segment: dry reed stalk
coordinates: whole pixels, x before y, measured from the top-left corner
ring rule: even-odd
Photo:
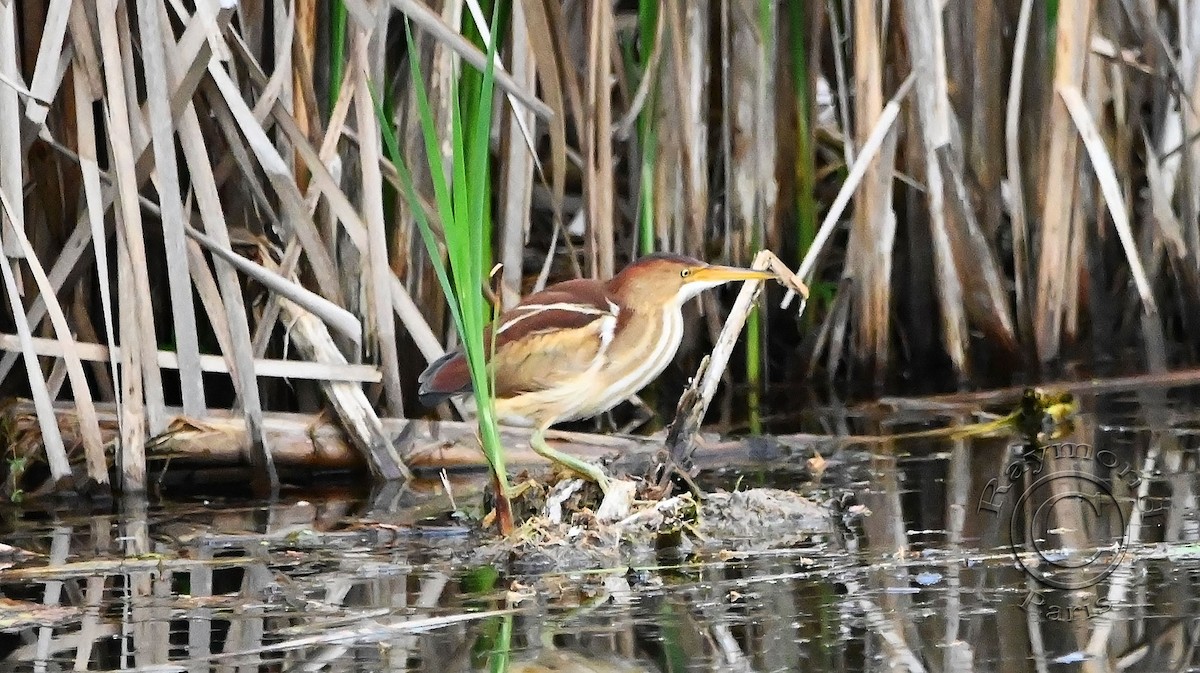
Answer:
[[[400,279],[394,273],[391,277],[393,310],[406,326],[410,336],[427,362],[431,362],[442,356],[445,352],[433,331],[425,321],[418,307]]]
[[[671,114],[676,117],[669,122],[680,136],[678,149],[682,150],[683,170],[671,170],[664,175],[677,176],[682,204],[686,207],[681,219],[687,222],[686,243],[676,249],[703,257],[703,244],[708,216],[708,124],[702,108],[709,95],[709,69],[707,57],[711,6],[707,0],[692,0],[681,8],[679,0],[669,0],[658,22],[670,21],[673,75],[667,81],[674,81],[678,106]],[[758,133],[755,137],[758,144],[756,173],[763,182],[757,183],[770,201],[773,193],[773,176],[763,172],[773,168],[773,148],[769,149],[774,139],[773,116],[769,114],[773,88],[762,83],[772,81],[773,61],[766,46],[774,43],[765,36],[760,36],[756,53],[761,60],[755,84]]]
[[[23,256],[14,230],[25,228],[23,189],[24,176],[21,141],[20,106],[17,88],[13,85],[22,81],[19,64],[16,24],[16,5],[12,3],[0,5],[0,75],[4,81],[0,83],[0,118],[7,121],[0,125],[0,190],[18,196],[0,226],[0,245],[6,258],[2,262],[12,265],[18,295],[23,294],[23,288],[16,260]]]
[[[671,75],[664,65],[657,77],[658,104],[645,121],[657,135],[654,149],[643,147],[642,152],[653,152],[650,161],[643,160],[642,181],[649,183],[650,202],[641,206],[651,212],[650,221],[653,226],[654,247],[666,250],[682,252],[688,250],[689,241],[684,237],[687,213],[683,213],[687,172],[679,169],[684,165],[685,130],[682,126],[683,103],[679,99],[682,90],[680,86],[667,86],[662,83]],[[664,30],[663,40],[676,41],[675,37]],[[663,25],[668,23],[666,16],[659,16],[658,23]],[[727,237],[725,245],[729,246],[731,237]]]
[[[29,384],[37,411],[38,421],[41,427],[42,441],[52,479],[56,486],[68,486],[72,475],[62,438],[57,425],[51,421],[53,414],[53,403],[48,392],[47,385],[32,348],[32,337],[29,324],[21,319],[22,308],[14,273],[10,265],[6,262],[0,265],[7,297],[16,320],[17,329]]]
[[[467,0],[467,5],[473,25],[480,35],[485,46],[492,41],[492,29],[487,24],[488,20],[479,4],[479,0]],[[533,123],[533,118],[526,119],[525,115],[519,115],[513,119],[520,136],[538,168],[540,173],[541,168],[536,155],[537,148],[531,127]],[[513,94],[506,93],[505,96],[509,103],[510,109],[515,112],[534,112],[527,109]],[[503,71],[504,67],[498,48],[493,58],[493,72],[498,69]],[[527,85],[528,90],[535,91],[535,83],[531,80],[522,83]],[[379,79],[383,79],[381,71]],[[514,19],[510,18],[510,24]]]
[[[288,231],[298,239],[303,248],[322,294],[337,304],[343,303],[336,268],[310,214],[304,205],[299,189],[293,179],[291,170],[258,122],[253,112],[243,99],[236,85],[225,70],[216,61],[210,61],[208,67],[210,78],[205,89],[209,103],[216,111],[227,111],[229,116],[218,114],[217,118],[226,128],[226,137],[231,146],[236,145],[244,138],[246,146],[253,152],[278,198],[282,221],[286,223]],[[247,181],[255,181],[254,173],[246,172]]]
[[[103,78],[101,72],[101,62],[90,26],[86,7],[81,3],[71,1],[68,20],[68,31],[74,53],[73,65],[81,68],[72,74],[76,77],[81,77],[84,81],[79,85],[87,88],[90,93],[88,100],[99,98],[103,92]]]
[[[536,156],[522,141],[525,128],[532,126],[534,121],[533,111],[515,107],[510,108],[504,153],[502,180],[503,188],[500,197],[501,208],[500,261],[503,265],[503,275],[501,281],[501,308],[513,307],[520,299],[524,264],[524,254],[530,231],[530,211]],[[518,85],[530,90],[536,87],[538,68],[523,2],[512,3],[510,60],[513,78]]]
[[[49,110],[63,86],[63,81],[71,62],[71,53],[63,47],[72,3],[68,0],[52,0],[44,6],[45,13],[40,15],[32,11],[25,12],[25,25],[22,32],[26,35],[26,56],[30,55],[34,48],[32,35],[35,28],[40,34],[41,41],[37,45],[35,65],[29,87],[29,95],[25,102],[24,117],[19,125],[21,130],[21,153],[30,163],[29,174],[41,173],[29,152],[38,135],[33,129],[44,130]],[[64,209],[45,214],[48,221],[28,230],[34,232],[32,241],[37,249],[41,240],[40,231],[57,230],[66,219]],[[74,102],[71,89],[66,89],[55,121],[72,119]],[[47,182],[58,183],[49,192],[77,196],[74,181],[60,179]],[[41,212],[35,205],[34,214]],[[47,251],[42,247],[39,254]]]
[[[1156,154],[1154,146],[1150,138],[1143,134],[1142,141],[1145,151],[1146,186],[1149,193],[1152,225],[1160,234],[1154,240],[1161,243],[1179,279],[1180,289],[1191,308],[1185,310],[1185,321],[1195,317],[1195,308],[1200,302],[1196,295],[1200,290],[1200,271],[1192,263],[1184,225],[1174,210],[1168,195],[1169,187],[1163,174],[1162,163]],[[1146,256],[1150,261],[1151,266],[1146,276],[1157,277],[1157,254],[1152,252]],[[1190,321],[1185,323],[1185,329],[1191,330],[1195,323]]]
[[[1002,202],[1000,188],[1005,171],[1004,156],[1004,118],[992,112],[1004,109],[1005,85],[1002,68],[997,66],[1005,61],[1004,49],[1005,41],[997,38],[1006,31],[1004,10],[999,3],[963,3],[959,8],[964,12],[973,11],[973,32],[967,36],[971,41],[971,79],[967,83],[971,96],[971,113],[964,116],[969,127],[961,158],[977,181],[980,214],[978,219],[987,238],[993,241],[1002,223]]]
[[[1076,87],[1064,85],[1058,91],[1082,139],[1099,182],[1128,262],[1138,294],[1141,298],[1144,312],[1143,320],[1158,320],[1158,309],[1135,243],[1128,213],[1118,178],[1108,151],[1080,90]]]
[[[271,3],[271,23],[273,27],[272,45],[273,49],[270,58],[274,65],[271,81],[270,96],[283,106],[289,115],[295,119],[298,113],[295,106],[297,91],[294,85],[300,71],[294,59],[294,54],[299,48],[297,33],[302,27],[299,20],[300,9],[297,3]],[[293,180],[302,194],[304,186],[304,176],[297,173],[300,167],[293,152],[288,152],[287,141],[276,137],[276,142],[282,156],[292,170]],[[264,91],[259,99],[260,103],[268,92]],[[299,108],[303,109],[303,100]]]
[[[1044,159],[1046,165],[1044,179],[1046,195],[1039,238],[1037,289],[1034,318],[1035,340],[1038,356],[1043,363],[1052,360],[1059,355],[1063,319],[1068,302],[1075,299],[1065,295],[1067,280],[1062,273],[1062,266],[1068,253],[1072,222],[1072,207],[1076,198],[1078,139],[1063,99],[1056,95],[1051,102],[1047,124],[1050,135]],[[1053,88],[1057,93],[1067,87],[1081,88],[1083,82],[1092,18],[1095,6],[1094,0],[1081,0],[1059,6],[1055,47]]]
[[[964,290],[954,254],[946,201],[946,182],[938,156],[938,150],[952,143],[951,126],[952,122],[947,89],[945,51],[940,9],[934,0],[906,0],[904,16],[916,79],[917,99],[924,155],[931,229],[934,243],[934,261],[944,346],[947,350],[961,382],[969,373],[968,353],[969,337],[964,302]]]
[[[365,253],[369,321],[376,327],[372,335],[376,342],[375,347],[380,356],[388,405],[393,415],[403,416],[403,399],[400,376],[395,320],[392,308],[391,268],[388,262],[388,246],[384,219],[383,182],[380,166],[382,140],[371,92],[367,78],[368,64],[368,45],[371,34],[360,27],[351,43],[357,72],[355,103],[363,193],[363,209],[366,226],[367,247]]]
[[[95,249],[95,262],[106,343],[110,349],[116,347],[115,327],[108,248],[107,231],[104,221],[95,132],[95,123],[91,96],[87,86],[87,80],[81,71],[86,69],[82,64],[84,50],[78,50],[72,62],[72,78],[76,100],[76,139],[83,187],[86,222],[81,222],[76,231],[90,233]],[[120,409],[123,403],[117,359],[110,360],[111,379],[114,390],[113,400]],[[53,286],[53,272],[60,267],[57,261],[50,273],[50,281]],[[68,255],[65,248],[60,255],[59,260]],[[4,368],[0,365],[0,378]]]
[[[596,2],[589,5],[587,67],[587,101],[584,127],[585,147],[585,184],[584,189],[587,205],[587,242],[586,249],[588,274],[594,278],[611,278],[615,272],[614,223],[615,213],[613,200],[615,190],[612,139],[612,54],[614,37],[612,4],[608,2]]]
[[[120,34],[118,28],[118,3],[114,0],[104,0],[97,5],[103,68],[107,85],[107,129],[110,139],[111,163],[118,189],[118,293],[121,312],[120,329],[122,352],[123,412],[121,452],[122,492],[140,491],[145,489],[145,457],[142,449],[147,425],[153,434],[166,427],[161,376],[151,356],[145,354],[155,352],[157,341],[154,327],[140,209],[137,195],[138,185],[134,146],[134,130],[125,90],[127,77],[121,51],[122,43],[128,43],[128,33]]]
[[[564,67],[563,51],[559,48],[563,43],[561,34],[557,29],[558,24],[554,21],[559,5],[552,0],[531,0],[518,3],[520,10],[514,9],[514,24],[519,12],[528,24],[525,32],[532,54],[532,61],[548,107],[552,113],[548,121],[548,128],[550,140],[550,178],[552,190],[552,205],[555,241],[562,225],[561,221],[567,174],[567,142],[566,138],[567,100],[564,90],[574,94],[576,121],[581,119],[578,103],[579,98],[575,79]]]
[[[762,286],[762,281],[746,281],[742,285],[734,305],[712,352],[712,357],[701,383],[701,398],[706,406],[710,403],[720,379],[720,373],[725,367],[732,352],[733,347],[746,321],[754,301]],[[800,276],[792,274],[784,263],[768,250],[763,250],[758,253],[750,268],[758,270],[772,269],[791,291],[798,292],[807,301],[808,291]]]
[[[195,290],[200,300],[201,311],[209,317],[210,325],[220,353],[231,375],[235,393],[240,395],[241,387],[241,380],[239,376],[239,365],[232,356],[232,341],[229,324],[216,278],[209,266],[202,247],[195,240],[187,239],[186,246],[189,262],[188,270]],[[185,213],[190,220],[193,216],[189,203]]]
[[[82,283],[73,293],[70,310],[70,314],[76,327],[78,341],[86,343],[101,343],[102,339],[92,323],[92,318],[89,314],[89,306],[87,299],[93,290]],[[110,400],[116,400],[115,384],[111,376],[111,370],[102,363],[88,362],[92,375],[96,382],[96,388],[93,395],[95,399]]]
[[[126,11],[117,11],[114,16],[115,32],[118,38],[116,45],[124,76],[117,82],[123,86],[127,107],[130,112],[127,121],[134,146],[143,146],[149,148],[150,137],[146,122],[146,113],[135,102],[140,100],[137,83],[137,61],[135,57],[133,47],[135,31],[131,25],[128,10],[128,5],[121,0],[118,0],[118,8]],[[153,159],[151,151],[149,162]],[[135,114],[135,109],[142,114]]]
[[[251,376],[318,380],[323,379],[348,382],[379,383],[383,378],[375,366],[354,364],[334,365],[294,360],[260,358],[252,360],[250,370]],[[101,344],[75,341],[73,347],[81,361],[96,362],[109,362],[111,353],[115,352],[118,360],[121,356],[121,347],[113,349]],[[59,340],[33,337],[28,346],[34,354],[45,357],[62,358],[69,357],[68,348]],[[230,373],[228,365],[221,356],[202,354],[198,364],[201,372]],[[159,368],[177,370],[182,366],[177,353],[170,351],[158,351],[155,360]],[[0,333],[0,349],[15,352],[23,351],[20,336]]]
[[[319,126],[318,110],[313,89],[313,72],[317,51],[317,8],[315,3],[302,3],[295,5],[294,27],[295,35],[291,56],[293,65],[292,74],[292,96],[291,107],[298,126],[307,137],[314,137],[314,126]],[[299,157],[293,156],[293,164],[297,165],[296,180],[302,192],[307,188],[307,173],[298,167]],[[314,117],[318,118],[314,124]]]
[[[269,485],[273,486],[272,477],[275,473],[266,450],[263,428],[263,411],[258,386],[248,320],[240,282],[235,267],[216,255],[213,264],[228,332],[228,344],[221,347],[228,362],[247,427],[247,457],[258,470],[258,474],[267,476]],[[179,123],[179,140],[189,172],[192,190],[204,230],[219,247],[226,248],[230,246],[228,230],[219,194],[208,158],[200,123],[194,106],[188,104]],[[208,272],[202,258],[196,260],[194,267]],[[218,312],[210,312],[213,322]],[[218,336],[225,331],[217,329]],[[175,75],[179,74],[175,64]]]
[[[882,385],[889,359],[891,284],[891,263],[896,227],[892,204],[892,177],[897,137],[893,134],[886,137],[878,156],[867,166],[859,201],[855,209],[847,255],[846,273],[853,279],[854,307],[853,313],[856,363],[864,371],[869,371],[876,386]],[[855,99],[855,136],[859,143],[864,142],[878,123],[883,110],[882,33],[885,28],[877,14],[877,2],[857,2],[855,8],[853,25],[854,43],[853,63]]]
[[[1009,310],[1004,276],[982,225],[977,217],[960,156],[953,147],[945,146],[937,150],[937,156],[947,181],[948,203],[952,208],[953,219],[949,231],[957,268],[965,291],[964,300],[969,317],[981,326],[998,353],[1008,353],[1017,351],[1017,338]]]
[[[459,40],[470,42],[458,33],[456,27],[461,25],[464,0],[443,0],[440,18],[436,18],[435,25],[439,23],[445,27],[445,34],[440,34],[434,29],[423,26],[433,37],[432,61],[428,70],[422,69],[429,80],[429,98],[433,106],[434,121],[438,126],[439,149],[449,179],[453,158],[450,140],[453,136],[451,110],[453,102],[452,90],[456,85],[461,51],[453,47]],[[485,54],[480,64],[487,62]],[[413,2],[417,6],[425,3]],[[409,15],[410,19],[416,20],[413,15]]]
[[[138,0],[137,9],[142,49],[142,60],[157,180],[156,184],[168,267],[179,272],[168,274],[174,341],[181,360],[180,378],[183,407],[189,415],[201,413],[207,406],[199,370],[199,349],[190,275],[184,272],[189,266],[186,248],[185,225],[178,176],[178,162],[175,147],[175,129],[169,103],[167,65],[159,14],[160,0]]]
[[[119,306],[123,308],[119,321],[119,337],[122,347],[121,368],[121,428],[120,451],[117,465],[121,473],[119,488],[124,493],[142,493],[146,486],[146,471],[144,445],[146,437],[147,408],[142,371],[146,369],[140,352],[143,348],[135,310],[127,308],[136,294],[130,247],[127,242],[128,235],[124,228],[123,216],[119,211],[114,214],[118,228],[116,233],[117,287]]]
[[[487,54],[460,34],[453,26],[458,26],[462,5],[461,0],[447,2],[447,8],[453,9],[452,18],[440,17],[435,13],[421,0],[391,0],[393,6],[424,30],[429,32],[437,43],[446,47],[473,67],[482,71],[487,61]],[[556,113],[553,109],[534,95],[533,89],[522,86],[501,66],[495,67],[495,83],[498,88],[515,97],[540,117],[544,119],[552,119]]]
[[[875,126],[857,153],[857,158],[851,165],[846,178],[829,208],[807,253],[796,271],[795,275],[806,282],[812,277],[816,269],[816,263],[837,226],[857,187],[861,183],[869,165],[881,148],[891,132],[900,112],[900,102],[908,94],[916,79],[916,73],[911,73],[901,85],[885,107]],[[795,292],[789,289],[781,303],[781,308],[787,308],[795,297]]]
[[[722,170],[727,180],[733,175],[733,157],[734,109],[735,101],[732,89],[732,3],[723,3],[719,11],[721,112],[726,123],[721,124],[720,130]],[[733,229],[734,211],[728,206],[724,208],[722,237],[723,241],[722,259],[732,259],[734,239]],[[727,184],[726,191],[731,189]]]
[[[1032,279],[1029,248],[1030,230],[1024,192],[1024,176],[1021,169],[1020,124],[1021,104],[1026,55],[1029,37],[1033,0],[1022,0],[1019,13],[1014,41],[1012,62],[1005,118],[1005,148],[1006,174],[1010,197],[1009,209],[1011,221],[1017,334],[1020,341],[1030,345],[1033,338],[1033,318],[1030,312],[1030,291],[1029,284]]]
[[[1200,3],[1189,2],[1179,6],[1180,31],[1184,34],[1179,38],[1181,51],[1186,59],[1182,66],[1183,71],[1192,73],[1191,79],[1184,91],[1176,90],[1176,96],[1179,100],[1178,106],[1185,111],[1181,116],[1182,136],[1191,139],[1200,129]],[[1190,142],[1185,146],[1181,179],[1182,195],[1181,204],[1184,221],[1195,222],[1200,218],[1200,149],[1195,142]],[[1192,257],[1190,267],[1194,269],[1200,269],[1200,227],[1188,227],[1189,245]],[[1194,291],[1200,294],[1200,287],[1190,284]],[[1185,96],[1186,90],[1191,92]]]
[[[728,54],[728,65],[724,75],[729,98],[725,101],[729,122],[726,164],[727,248],[732,260],[745,260],[765,245],[766,233],[777,229],[776,132],[776,95],[775,91],[777,22],[773,4],[747,0],[732,4],[725,19],[726,38],[722,43]],[[760,393],[766,362],[762,354],[765,335],[761,313],[753,312],[749,317],[744,371],[748,390],[747,405],[752,431],[760,430]],[[690,196],[694,185],[690,180],[684,183],[684,196],[690,200],[688,214],[690,251],[703,249],[704,218],[696,209],[702,205]],[[684,155],[698,161],[706,155],[694,145],[704,139],[683,131],[681,145]],[[718,341],[722,330],[718,309],[707,309],[706,314],[711,339]],[[691,93],[682,91],[679,96],[689,103],[682,108],[683,115],[690,115]],[[679,39],[675,39],[675,62],[684,59]],[[681,29],[679,20],[672,15],[673,34]],[[692,117],[683,116],[681,128],[686,130]],[[727,395],[726,409],[731,411],[732,397]]]
[[[95,232],[106,231],[100,227],[106,210],[120,197],[117,191],[98,192],[99,198],[94,198],[91,176],[96,154],[91,111],[83,105],[76,105],[76,112],[79,116],[77,126],[81,151],[86,147],[92,148],[90,155],[80,159],[84,177],[85,195],[90,207],[79,216],[76,227],[61,248],[60,253],[48,273],[52,285],[58,292],[83,256]],[[211,51],[204,33],[205,27],[199,22],[192,22],[178,43],[179,62],[187,64],[186,73],[171,98],[172,114],[178,116],[194,92]],[[103,88],[92,81],[93,70],[98,80],[101,63],[83,60],[86,54],[97,55],[94,50],[80,46],[72,67],[83,67],[88,87],[78,89],[89,93],[78,100],[90,100],[101,95]],[[135,147],[138,188],[149,178],[152,158],[147,141]],[[77,20],[74,4],[70,26],[73,44],[91,43],[92,35],[85,18]],[[39,295],[33,301],[26,313],[26,318],[32,325],[46,315],[46,304]],[[18,358],[19,354],[11,353],[0,359],[0,379],[5,378]],[[223,8],[214,19],[220,25],[227,24],[233,11]],[[102,299],[108,288],[105,274],[99,283]],[[104,242],[97,238],[97,250],[103,250]],[[104,262],[98,262],[98,270],[107,266],[106,256]],[[113,179],[109,184],[118,185]]]
[[[13,228],[14,240],[22,252],[42,296],[47,297],[47,307],[57,339],[56,343],[62,347],[63,355],[61,371],[70,378],[71,388],[80,422],[80,434],[85,451],[88,478],[96,485],[106,487],[109,483],[107,466],[96,413],[91,393],[76,344],[65,315],[50,286],[49,281],[28,239],[20,228]],[[0,189],[0,200],[7,214],[12,205],[4,191]],[[55,391],[50,399],[57,398],[61,381],[49,384],[50,390]],[[20,338],[22,350],[31,346],[32,338]]]
[[[310,189],[306,202],[311,213],[315,210],[320,196],[324,193],[330,202],[338,204],[333,210],[347,218],[347,233],[353,240],[356,230],[354,223],[354,209],[337,186],[334,177],[323,168],[336,157],[338,140],[342,137],[346,117],[353,97],[349,94],[354,84],[354,74],[348,71],[341,86],[341,91],[334,109],[331,113],[329,124],[319,150],[313,156],[306,142],[296,142],[297,152],[312,167],[322,167],[311,172],[317,178],[314,183],[322,188]],[[393,309],[427,361],[432,361],[444,353],[439,342],[402,282],[392,272],[389,280],[391,305]],[[395,174],[395,168],[386,156],[379,156],[380,161],[394,187],[400,189],[399,181]],[[267,310],[272,326],[278,314],[278,304],[272,304]],[[286,132],[289,127],[285,120],[283,126]]]
[[[776,190],[774,163],[774,145],[775,141],[773,79],[774,64],[773,37],[762,34],[765,22],[774,25],[773,21],[764,20],[756,3],[746,0],[731,7],[729,45],[730,50],[729,81],[731,100],[730,173],[728,177],[730,205],[734,238],[732,256],[736,259],[762,245],[764,229],[772,225]]]
[[[337,103],[330,115],[329,125],[319,153],[314,152],[300,129],[286,112],[279,108],[277,101],[271,108],[272,116],[292,142],[297,155],[305,162],[309,177],[306,207],[310,214],[315,213],[322,193],[327,197],[326,203],[333,217],[326,232],[326,242],[331,258],[336,248],[338,216],[357,219],[356,211],[338,185],[339,181],[332,174],[331,166],[334,162],[338,142],[342,135],[346,118],[353,98],[351,94],[354,84],[354,74],[348,70],[343,78]],[[254,335],[254,355],[261,355],[265,352],[271,335],[278,320],[279,306],[270,301],[261,316]],[[246,64],[251,77],[257,81],[266,83],[266,76],[240,42],[235,41],[233,46]],[[280,266],[284,273],[293,273],[299,258],[299,246],[293,241],[288,247]],[[365,245],[365,239],[354,242]]]
[[[293,301],[318,317],[325,323],[356,343],[361,343],[363,328],[358,318],[338,305],[307,289],[297,281],[286,278],[270,268],[248,260],[210,237],[189,226],[185,230],[188,236],[200,243],[209,251],[279,295]]]

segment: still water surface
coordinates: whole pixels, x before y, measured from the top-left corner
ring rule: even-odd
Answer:
[[[820,447],[827,462],[814,483],[810,450],[757,469],[705,476],[707,487],[792,487],[830,506],[833,534],[789,540],[746,537],[634,555],[592,570],[531,569],[515,558],[482,565],[489,540],[466,520],[455,519],[439,480],[396,494],[289,495],[272,504],[179,495],[152,502],[125,500],[102,512],[9,506],[0,525],[4,543],[41,556],[0,550],[0,670],[289,671],[996,671],[1186,671],[1200,668],[1200,549],[1195,390],[1183,390],[1083,397],[1073,432],[1032,454],[1008,438],[926,439]],[[878,413],[820,421],[821,428],[870,434],[974,420],[969,405],[911,403]],[[463,476],[452,490],[466,500],[471,481]]]

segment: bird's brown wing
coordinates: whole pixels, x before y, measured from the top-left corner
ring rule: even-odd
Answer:
[[[564,379],[585,372],[600,351],[604,339],[611,337],[619,309],[610,299],[603,282],[582,279],[560,283],[527,297],[517,306],[501,315],[490,327],[487,336],[495,336],[494,356],[489,353],[495,375],[497,397],[503,398],[552,387]],[[469,392],[472,387],[465,355],[457,349],[432,363],[419,379],[421,403],[429,407],[453,395]]]

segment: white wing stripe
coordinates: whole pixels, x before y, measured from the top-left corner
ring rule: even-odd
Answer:
[[[590,306],[582,306],[575,304],[562,302],[550,304],[531,304],[520,307],[522,314],[515,317],[502,325],[497,332],[498,335],[521,321],[548,311],[565,311],[588,315],[615,315],[615,312],[610,312]],[[610,307],[616,307],[610,303]]]

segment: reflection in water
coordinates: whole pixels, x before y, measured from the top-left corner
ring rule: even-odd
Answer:
[[[840,508],[861,513],[845,540],[824,539],[782,550],[718,551],[635,560],[633,568],[518,576],[478,567],[479,536],[443,514],[449,506],[437,492],[388,493],[368,502],[330,497],[314,502],[292,499],[267,506],[191,501],[155,504],[124,499],[114,513],[92,516],[75,511],[10,510],[4,513],[5,543],[41,555],[31,559],[0,547],[0,654],[3,670],[304,671],[330,670],[631,672],[636,671],[864,671],[1183,670],[1200,665],[1197,584],[1200,554],[1194,412],[1183,405],[1151,400],[1152,414],[1122,398],[1090,398],[1072,436],[1039,451],[1000,438],[924,439],[845,447],[829,454],[820,495],[838,499]],[[773,468],[735,476],[747,482],[794,485],[799,473]],[[971,410],[941,408],[936,417],[969,423]],[[867,426],[858,418],[858,435],[890,430],[894,424]],[[903,421],[922,420],[910,408]]]

